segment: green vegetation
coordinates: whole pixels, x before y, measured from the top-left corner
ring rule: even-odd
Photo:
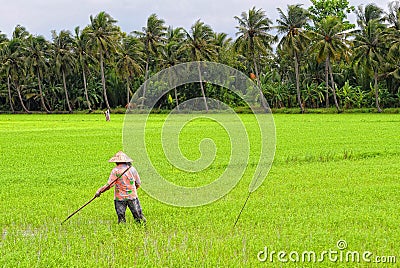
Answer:
[[[90,23],[81,29],[53,31],[51,40],[29,33],[24,26],[18,24],[10,37],[0,34],[0,112],[28,112],[32,111],[53,112],[72,112],[76,110],[99,110],[109,108],[124,108],[138,87],[160,70],[190,61],[212,61],[228,65],[241,71],[255,80],[272,108],[296,108],[302,113],[311,108],[336,108],[337,112],[353,108],[376,108],[379,113],[386,108],[398,108],[400,104],[399,56],[400,52],[400,1],[389,2],[386,11],[371,3],[354,8],[347,0],[311,0],[311,5],[307,10],[298,4],[276,9],[280,17],[274,23],[264,9],[254,7],[232,17],[236,22],[236,37],[230,37],[225,33],[215,32],[211,26],[200,20],[195,21],[190,29],[167,27],[166,21],[154,14],[150,15],[141,30],[135,29],[129,33],[122,32],[114,18],[105,11],[90,17]],[[189,99],[200,96],[215,98],[234,107],[242,106],[241,100],[223,89],[200,79],[201,83],[180,86],[164,96],[157,106],[168,110]],[[346,19],[350,13],[357,19],[354,23]]]
[[[217,267],[254,267],[272,263],[258,263],[257,254],[267,246],[270,251],[311,251],[338,250],[336,244],[341,238],[347,242],[349,251],[370,251],[375,256],[397,256],[397,264],[400,257],[399,217],[400,203],[400,145],[399,140],[400,118],[399,114],[310,114],[306,115],[278,114],[274,116],[277,130],[277,149],[274,163],[269,175],[260,188],[252,194],[235,230],[232,226],[246,198],[254,160],[250,158],[249,167],[240,183],[226,196],[210,205],[196,208],[180,208],[168,206],[148,196],[143,190],[138,190],[148,223],[145,228],[135,225],[131,216],[127,214],[128,225],[117,225],[112,201],[113,193],[108,191],[61,226],[61,222],[72,212],[93,196],[97,188],[105,182],[113,165],[106,161],[121,147],[123,115],[113,114],[110,122],[106,122],[102,114],[82,115],[4,115],[0,116],[0,164],[1,176],[0,199],[0,267],[95,267],[183,267],[194,266]],[[178,183],[190,186],[202,184],[223,169],[224,153],[228,147],[225,141],[226,132],[204,121],[193,121],[182,133],[183,142],[192,137],[197,143],[203,136],[213,138],[221,150],[217,154],[217,164],[207,174],[206,181],[172,168],[165,168],[164,172]],[[165,115],[151,115],[147,126],[155,132],[147,143],[156,144]],[[198,157],[198,147],[184,143],[183,152],[191,159]],[[153,147],[151,151],[160,166],[168,166],[162,155],[162,149]],[[358,265],[354,263],[330,262],[326,257],[323,266]],[[293,263],[289,261],[288,266],[318,265],[309,263]],[[239,115],[251,126],[251,115]],[[282,265],[274,255],[274,265]],[[211,126],[213,133],[203,131]],[[373,265],[361,261],[360,266]]]

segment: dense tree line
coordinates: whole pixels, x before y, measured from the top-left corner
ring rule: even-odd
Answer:
[[[188,29],[167,27],[165,21],[154,14],[149,17],[145,26],[140,30],[127,34],[119,28],[115,19],[105,12],[90,17],[90,24],[82,29],[76,27],[73,33],[66,30],[58,32],[52,31],[52,40],[30,34],[23,26],[17,24],[10,38],[0,32],[0,111],[42,111],[46,112],[101,109],[123,107],[128,103],[135,90],[147,79],[162,69],[190,61],[214,61],[228,65],[249,75],[259,86],[272,108],[298,107],[301,112],[308,108],[336,107],[337,111],[352,108],[375,107],[379,112],[383,108],[400,106],[400,3],[396,1],[390,2],[386,11],[373,4],[352,7],[347,0],[311,0],[312,4],[307,10],[300,5],[290,5],[284,10],[277,8],[279,18],[274,25],[263,10],[254,7],[235,17],[237,34],[234,39],[223,33],[217,33],[203,21],[198,20]],[[163,98],[160,103],[160,108],[171,109],[178,103],[194,96],[213,97],[234,106],[242,106],[242,101],[228,90],[205,83],[181,86]],[[349,22],[346,17],[353,12],[357,18],[356,25]]]

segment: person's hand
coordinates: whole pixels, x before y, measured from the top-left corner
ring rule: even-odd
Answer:
[[[99,197],[101,194],[100,190],[99,192],[98,190],[95,194],[96,197]]]

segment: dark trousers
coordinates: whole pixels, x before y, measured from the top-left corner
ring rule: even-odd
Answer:
[[[125,214],[126,209],[128,206],[136,222],[140,223],[144,223],[147,221],[146,220],[142,212],[141,206],[138,198],[131,200],[124,200],[120,201],[118,200],[114,200],[115,208],[118,218],[118,223],[126,223]]]

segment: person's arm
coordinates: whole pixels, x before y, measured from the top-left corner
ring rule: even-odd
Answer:
[[[109,185],[107,184],[103,186],[98,189],[95,195],[97,197],[99,197],[101,194],[102,193],[110,189]]]
[[[108,181],[106,184],[98,189],[95,195],[98,197],[104,192],[108,190],[114,186],[115,185],[117,176],[115,174],[114,169],[113,169],[110,174]]]
[[[140,188],[141,184],[140,177],[136,169],[134,172],[135,183],[136,189]]]

